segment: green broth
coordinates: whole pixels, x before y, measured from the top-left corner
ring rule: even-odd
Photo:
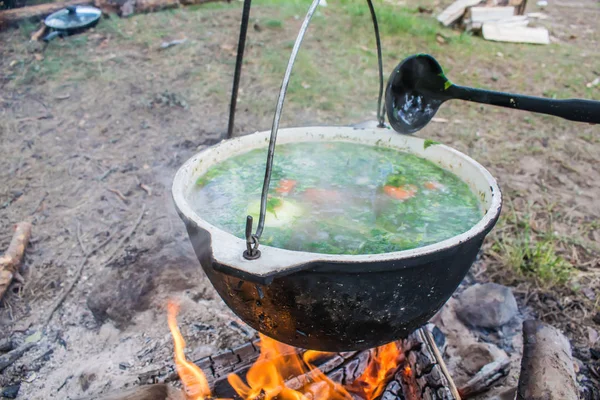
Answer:
[[[376,254],[411,249],[435,243],[465,232],[480,220],[482,213],[479,201],[466,184],[452,173],[418,156],[388,148],[341,142],[309,142],[278,145],[275,153],[265,227],[260,244],[292,250],[331,254]],[[266,149],[257,149],[231,158],[213,166],[198,179],[190,197],[191,204],[201,217],[212,224],[239,237],[244,238],[246,215],[251,214],[257,224],[266,159]]]

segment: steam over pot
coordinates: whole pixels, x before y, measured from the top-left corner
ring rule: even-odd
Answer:
[[[424,140],[382,128],[322,127],[305,127],[279,130],[278,144],[312,141],[342,141],[390,147],[426,158],[459,176],[481,200],[484,217],[467,232],[435,244],[404,251],[370,255],[334,255],[292,251],[261,245],[261,258],[248,261],[241,256],[246,246],[245,240],[236,237],[207,222],[193,210],[188,199],[197,178],[211,166],[231,157],[256,148],[266,148],[270,132],[261,132],[224,141],[195,155],[182,166],[175,176],[172,193],[178,213],[184,222],[200,264],[225,303],[243,320],[258,331],[279,341],[298,347],[326,351],[349,351],[371,348],[405,337],[432,317],[450,297],[463,279],[478,253],[484,238],[495,225],[501,210],[501,192],[495,180],[485,168],[464,154],[444,145],[424,146]]]

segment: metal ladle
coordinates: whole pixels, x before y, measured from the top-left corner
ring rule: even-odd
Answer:
[[[447,79],[440,65],[432,56],[425,54],[419,54],[407,58],[396,67],[390,76],[387,87],[385,104],[389,121],[394,130],[400,133],[408,134],[416,132],[426,126],[436,113],[443,102],[452,99],[457,99],[527,111],[536,112],[560,117],[573,121],[592,123],[600,123],[600,101],[576,99],[558,100],[492,91],[455,85]]]

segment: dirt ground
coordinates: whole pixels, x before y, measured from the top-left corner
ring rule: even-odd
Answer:
[[[14,223],[28,219],[34,221],[32,241],[23,265],[24,286],[15,285],[0,305],[0,337],[11,337],[15,342],[32,341],[38,345],[0,375],[0,388],[21,381],[19,399],[78,399],[135,385],[140,374],[172,363],[172,346],[164,309],[168,297],[176,297],[183,303],[179,321],[193,360],[248,340],[255,332],[239,323],[220,299],[201,270],[170,198],[171,179],[180,165],[194,153],[222,139],[225,130],[240,10],[238,3],[168,11],[123,19],[105,17],[94,30],[46,45],[28,42],[33,24],[0,33],[0,250],[8,247]],[[599,347],[600,311],[600,127],[573,123],[549,117],[452,102],[441,108],[437,121],[418,134],[451,145],[477,159],[497,177],[507,200],[500,223],[486,242],[482,263],[474,271],[477,278],[513,285],[521,305],[532,308],[540,318],[566,330],[583,365],[595,367],[588,350]],[[430,15],[415,12],[417,5],[432,6],[432,1],[386,2],[381,19],[387,72],[410,53],[427,52],[436,56],[456,83],[558,98],[579,97],[600,100],[600,85],[588,85],[600,76],[600,6],[593,0],[552,2],[544,11],[549,18],[536,23],[550,28],[554,43],[546,47],[493,43],[440,27]],[[341,4],[331,0],[319,13],[299,59],[282,122],[283,126],[352,123],[373,119],[376,100],[376,63],[365,7],[352,0]],[[299,1],[277,7],[264,0],[255,5],[235,131],[242,134],[270,128],[280,79],[307,2]],[[161,50],[162,42],[186,37],[186,43]],[[110,238],[109,242],[83,263],[85,255]],[[57,303],[74,282],[73,288],[61,304]],[[347,35],[349,25],[361,34]],[[541,11],[530,1],[529,11]],[[437,12],[446,3],[433,5]]]

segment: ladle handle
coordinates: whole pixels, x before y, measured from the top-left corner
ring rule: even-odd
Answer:
[[[579,99],[571,99],[559,100],[492,91],[474,88],[453,85],[447,89],[447,94],[451,98],[521,110],[528,111],[556,116],[573,121],[592,123],[600,123],[600,101],[596,101]]]

